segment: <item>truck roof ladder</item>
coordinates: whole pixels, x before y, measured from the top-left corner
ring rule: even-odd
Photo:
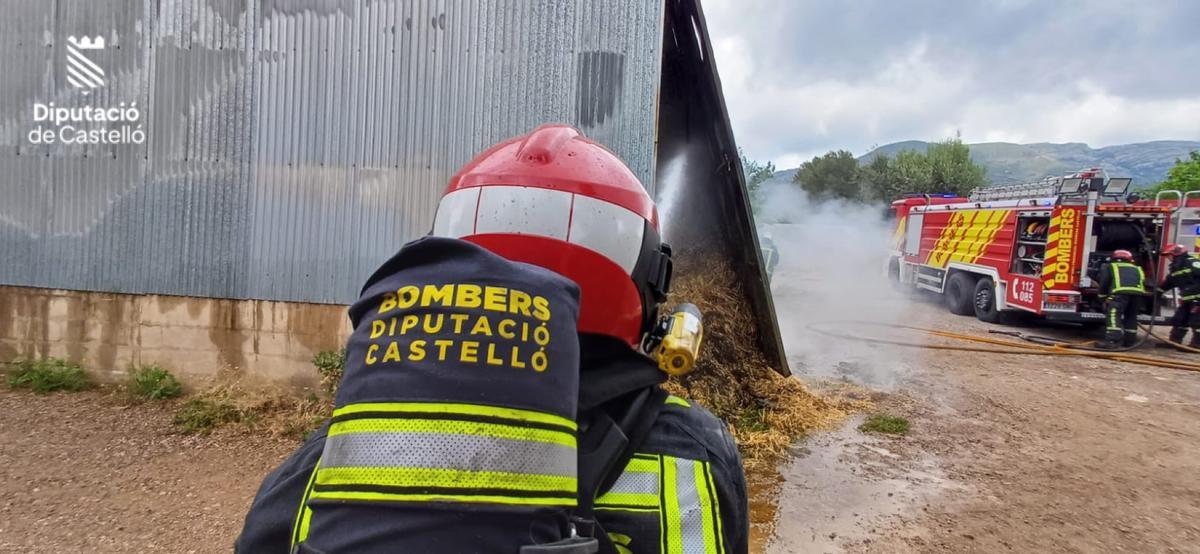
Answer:
[[[1030,198],[1050,198],[1059,196],[1059,191],[1062,181],[1062,177],[1048,177],[1036,182],[985,186],[975,189],[969,196],[970,201],[985,201],[1014,200]]]

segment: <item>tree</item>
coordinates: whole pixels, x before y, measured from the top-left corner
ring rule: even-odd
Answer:
[[[927,153],[904,149],[892,157],[882,154],[877,155],[862,167],[852,155],[845,150],[833,151],[804,163],[794,176],[794,180],[815,200],[840,199],[867,202],[881,202],[888,203],[906,193],[953,193],[964,195],[987,183],[985,169],[970,160],[970,148],[957,137],[930,145]]]
[[[970,149],[958,137],[929,145],[927,156],[931,172],[930,190],[913,191],[916,192],[947,192],[965,195],[987,182],[984,168],[970,161]]]
[[[928,158],[925,154],[912,150],[903,150],[898,152],[894,160],[893,176],[895,189],[902,193],[918,193],[939,192],[934,190],[932,168]]]
[[[880,201],[887,203],[897,198],[905,191],[900,187],[895,166],[893,160],[885,154],[878,154],[867,164],[859,167],[859,182],[866,200]]]
[[[837,199],[862,200],[862,189],[859,184],[857,159],[847,150],[831,151],[831,152],[803,163],[793,178],[811,197],[817,200]]]
[[[776,169],[773,163],[769,161],[764,164],[750,159],[739,146],[738,151],[747,187],[752,199],[756,198],[761,184],[773,176]]]
[[[1183,192],[1200,190],[1200,151],[1191,151],[1186,160],[1177,159],[1174,165],[1169,169],[1166,180],[1146,190],[1146,194],[1151,197],[1158,192],[1164,190],[1177,190]]]

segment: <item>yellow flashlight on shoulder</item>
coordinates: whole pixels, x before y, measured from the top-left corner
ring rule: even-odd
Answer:
[[[694,304],[684,303],[677,306],[671,315],[663,321],[664,336],[654,354],[661,370],[671,375],[680,376],[687,374],[694,369],[703,338],[703,324],[701,312]]]

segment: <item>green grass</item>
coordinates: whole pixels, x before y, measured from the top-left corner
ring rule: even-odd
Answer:
[[[910,429],[910,423],[906,418],[884,414],[877,413],[869,416],[864,423],[859,426],[859,431],[887,434],[904,435],[908,433]]]
[[[771,426],[765,421],[766,413],[765,409],[756,406],[747,409],[741,412],[737,418],[736,426],[739,430],[761,432],[769,430]]]
[[[228,402],[204,398],[194,398],[187,401],[175,414],[174,421],[175,426],[184,434],[206,434],[225,424],[241,421],[243,416],[240,410]]]
[[[38,394],[45,394],[56,391],[68,391],[72,392],[86,390],[93,386],[82,368],[77,364],[57,358],[48,358],[39,360],[18,360],[13,363],[18,368],[8,376],[8,385],[15,389],[29,389]]]
[[[168,370],[157,365],[146,365],[133,369],[130,373],[126,388],[130,395],[136,398],[144,400],[159,400],[179,397],[183,391],[181,384]]]

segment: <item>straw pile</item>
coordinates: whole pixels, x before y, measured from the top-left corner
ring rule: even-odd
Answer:
[[[798,437],[841,420],[854,402],[813,395],[799,380],[779,376],[759,349],[756,323],[730,266],[707,266],[701,271],[677,270],[671,296],[671,302],[692,302],[703,312],[705,336],[696,370],[682,378],[672,378],[665,387],[674,394],[696,400],[728,424],[739,446],[747,466],[774,465]]]

